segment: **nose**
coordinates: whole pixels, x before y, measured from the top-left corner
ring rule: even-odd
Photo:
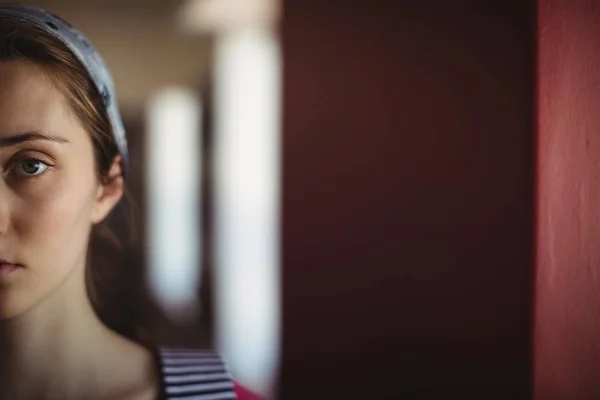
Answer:
[[[12,216],[11,217],[12,212],[11,211],[13,207],[14,199],[13,200],[14,195],[7,186],[1,179],[0,182],[0,236],[4,236],[8,233],[10,229]]]

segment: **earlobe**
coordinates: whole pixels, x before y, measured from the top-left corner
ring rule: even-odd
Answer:
[[[100,182],[96,196],[94,211],[92,217],[92,223],[97,224],[103,221],[107,217],[123,196],[124,190],[124,180],[122,174],[120,156],[116,156],[114,160],[108,175]]]

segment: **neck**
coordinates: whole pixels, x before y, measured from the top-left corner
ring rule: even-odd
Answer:
[[[96,376],[94,369],[96,364],[90,360],[102,358],[111,339],[111,333],[96,316],[86,294],[83,276],[84,268],[77,268],[57,291],[22,315],[6,320],[0,321],[0,398],[41,399],[45,397],[52,398],[77,398],[77,393],[82,394],[83,385],[90,386],[90,377]]]

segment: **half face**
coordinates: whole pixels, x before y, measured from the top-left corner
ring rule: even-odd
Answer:
[[[0,62],[0,321],[23,314],[61,289],[74,273],[84,268],[91,226],[105,217],[110,208],[102,203],[102,188],[96,176],[92,141],[77,117],[71,110],[66,98],[42,67],[20,61]]]

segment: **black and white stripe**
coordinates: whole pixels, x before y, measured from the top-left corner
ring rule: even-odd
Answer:
[[[159,362],[161,371],[164,399],[171,400],[235,400],[234,382],[221,357],[216,352],[186,349],[159,348]]]

